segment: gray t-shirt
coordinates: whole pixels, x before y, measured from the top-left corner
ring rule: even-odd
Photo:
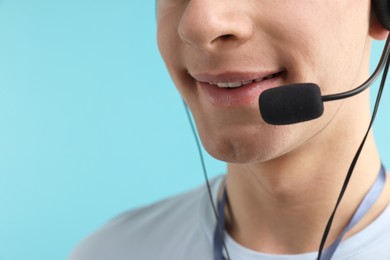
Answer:
[[[213,234],[216,222],[209,199],[206,186],[204,185],[191,191],[160,201],[149,206],[131,210],[120,215],[108,223],[81,243],[70,256],[70,260],[209,260],[213,260]],[[351,259],[356,260],[390,260],[390,205],[376,220],[359,233],[342,242],[338,248],[333,258],[337,260]],[[282,255],[264,254],[253,251],[238,244],[226,232],[226,244],[232,260],[316,260],[317,252],[295,255]],[[225,176],[221,175],[211,180],[211,187],[215,206],[217,202],[217,194]]]

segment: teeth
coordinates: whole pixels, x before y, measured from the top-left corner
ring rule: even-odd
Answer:
[[[231,82],[233,83],[228,83],[228,85],[230,88],[234,88],[239,87],[243,85],[242,82]]]
[[[261,82],[261,81],[270,79],[275,77],[278,74],[272,74],[265,77],[252,80],[241,81],[235,82],[217,83],[210,83],[208,84],[219,86],[217,87],[224,88],[237,88],[242,86],[245,85],[249,84],[253,82]]]
[[[227,83],[212,83],[210,84],[215,85],[221,88],[236,88],[241,86],[245,84],[246,83],[240,82],[231,82]],[[246,84],[248,84],[247,82]]]
[[[253,82],[253,80],[248,80],[246,81],[233,82],[223,83],[212,83],[210,84],[215,85],[221,88],[235,88],[240,87],[244,85],[246,85]]]
[[[229,84],[227,83],[217,83],[213,85],[216,85],[221,88],[228,88],[229,86]]]

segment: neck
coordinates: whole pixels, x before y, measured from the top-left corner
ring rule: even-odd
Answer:
[[[340,127],[337,134],[333,133],[327,136],[348,136],[348,138],[326,138],[327,133],[322,133],[298,149],[270,161],[246,164],[228,164],[228,169],[226,182],[229,199],[229,210],[226,208],[226,227],[232,238],[244,246],[256,251],[278,254],[295,254],[313,251],[317,250],[327,221],[334,207],[343,182],[353,157],[361,141],[368,124],[368,118],[366,124],[350,128]],[[347,190],[341,203],[328,238],[326,246],[330,245],[338,236],[347,224],[354,213],[360,202],[375,180],[380,168],[380,161],[373,135],[369,134],[366,143],[354,171]],[[385,207],[388,195],[383,195],[379,200],[356,228],[347,233],[347,237],[357,232],[375,219]]]

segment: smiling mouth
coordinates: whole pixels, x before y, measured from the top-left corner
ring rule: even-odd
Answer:
[[[278,70],[256,73],[225,73],[217,75],[218,76],[207,74],[199,74],[192,76],[197,82],[198,89],[201,97],[209,101],[211,105],[222,107],[232,107],[252,105],[258,103],[258,100],[261,93],[267,89],[281,85],[284,81],[288,70],[282,69],[283,70]]]
[[[248,85],[254,83],[258,83],[264,81],[281,76],[285,71],[279,71],[279,72],[267,75],[267,76],[257,78],[246,80],[241,81],[221,82],[205,82],[203,83],[207,83],[210,85],[216,86],[220,88],[237,88]]]

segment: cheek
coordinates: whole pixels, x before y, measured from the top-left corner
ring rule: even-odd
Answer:
[[[178,25],[180,21],[181,13],[180,8],[175,8],[173,7],[169,9],[172,11],[166,10],[162,11],[158,14],[157,27],[157,40],[158,46],[160,53],[169,72],[175,84],[178,80],[178,74],[185,70],[182,59],[183,55],[183,44],[178,34]]]
[[[173,82],[181,97],[188,106],[194,115],[199,106],[199,100],[195,81],[188,73],[187,69],[184,65],[185,51],[185,47],[179,36],[177,31],[178,19],[167,18],[167,19],[159,21],[157,36],[159,50],[168,71]]]
[[[288,64],[291,72],[292,81],[309,80],[320,85],[324,93],[330,93],[348,89],[350,87],[359,71],[359,64],[361,64],[365,46],[365,38],[367,38],[369,14],[368,9],[369,1],[342,1],[335,5],[333,1],[326,0],[322,1],[303,1],[301,7],[299,4],[288,13],[285,12],[286,8],[281,9],[279,16],[286,18],[276,21],[270,16],[267,20],[276,22],[267,26],[271,30],[267,33],[279,42],[278,49],[285,54],[284,62]]]
[[[173,50],[177,50],[178,45],[177,40],[176,34],[174,29],[173,22],[168,19],[160,20],[158,24],[157,35],[157,41],[159,50],[162,57],[168,69],[168,70],[172,70],[176,63],[178,65],[178,54]]]

